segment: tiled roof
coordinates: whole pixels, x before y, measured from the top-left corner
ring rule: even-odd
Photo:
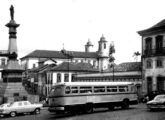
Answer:
[[[28,58],[53,58],[64,59],[68,59],[68,57],[64,55],[61,51],[57,51],[43,50],[36,50],[32,52],[25,56],[20,59],[22,60]],[[75,58],[96,58],[98,57],[97,52],[85,52],[71,51],[66,51]]]
[[[165,19],[163,20],[151,27],[147,29],[139,31],[138,32],[141,36],[149,34],[152,34],[158,32],[162,32],[163,31],[164,33],[165,27]]]
[[[85,72],[99,72],[99,70],[95,68],[89,63],[78,63],[68,62],[64,62],[60,64],[61,65],[56,66],[50,70],[55,71],[70,71]]]
[[[127,62],[123,63],[122,63],[118,65],[117,65],[114,67],[114,71],[119,72],[132,71],[141,71],[141,62]],[[111,67],[109,71],[111,71],[112,73],[113,69]]]
[[[56,66],[56,64],[47,64],[34,68],[30,69],[29,72],[39,72],[43,71],[48,70]]]

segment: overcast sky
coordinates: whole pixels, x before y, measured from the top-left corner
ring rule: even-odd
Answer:
[[[124,62],[130,62],[134,61],[132,56],[135,51],[141,51],[141,37],[137,33],[137,31],[149,28],[159,22],[165,18],[165,0],[0,0],[0,50],[8,50],[8,28],[4,25],[9,22],[10,18],[10,14],[9,9],[12,3],[14,5],[15,15],[14,13],[15,20],[20,26],[17,30],[17,37],[18,51],[19,57],[23,57],[34,50],[38,49],[45,50],[58,50],[60,51],[63,47],[63,43],[66,50],[79,51],[84,51],[86,42],[90,39],[94,46],[91,51],[98,51],[98,42],[100,38],[103,34],[108,42],[114,41],[115,46],[116,50],[115,56],[117,64]]]

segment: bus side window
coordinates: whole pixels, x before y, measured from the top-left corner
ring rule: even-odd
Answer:
[[[128,92],[128,86],[119,86],[119,92]]]
[[[107,86],[107,92],[117,92],[117,86]]]
[[[71,87],[71,93],[78,93],[78,87]]]
[[[105,86],[94,86],[94,92],[97,93],[101,92],[105,92]]]
[[[88,92],[92,93],[92,87],[91,87],[83,86],[85,87],[80,87],[80,93],[90,93]]]

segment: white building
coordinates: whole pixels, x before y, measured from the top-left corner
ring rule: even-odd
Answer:
[[[138,32],[139,34],[142,38],[142,52],[143,78],[143,92],[144,94],[148,94],[154,91],[163,92],[165,91],[165,20],[163,20],[160,22],[148,29],[143,30]]]

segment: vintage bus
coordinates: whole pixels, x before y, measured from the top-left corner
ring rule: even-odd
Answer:
[[[138,103],[135,85],[130,82],[74,82],[70,83],[63,83],[54,85],[51,90],[49,96],[49,109],[47,109],[51,112],[74,112],[72,113],[79,112],[84,112],[89,113],[93,112],[93,109],[96,108],[106,107],[112,110],[117,106],[121,106],[124,110],[125,109],[129,107],[129,105],[136,104]]]

